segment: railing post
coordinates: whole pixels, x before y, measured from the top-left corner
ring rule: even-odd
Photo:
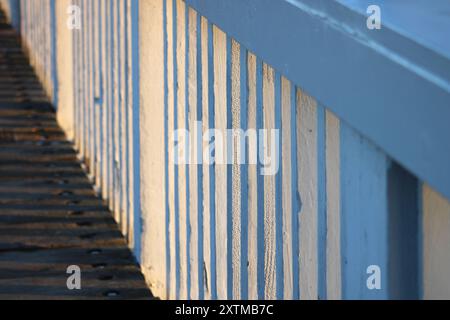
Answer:
[[[341,206],[342,295],[343,299],[400,299],[419,298],[419,252],[418,248],[419,220],[417,179],[391,160],[380,150],[347,125],[341,125]]]

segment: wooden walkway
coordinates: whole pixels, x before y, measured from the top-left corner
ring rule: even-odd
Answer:
[[[43,91],[41,86],[20,47],[20,40],[5,20],[4,14],[0,12],[0,299],[143,299],[152,298],[137,264],[109,211],[103,202],[94,192],[91,184],[77,159],[73,146],[56,123],[55,114]],[[81,270],[81,290],[68,290],[66,283],[68,278],[67,267],[77,265]]]

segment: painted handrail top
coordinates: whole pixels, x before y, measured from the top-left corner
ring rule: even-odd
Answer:
[[[370,0],[226,0],[185,0],[188,4],[260,58],[296,84],[382,149],[386,153],[446,197],[450,198],[450,96],[450,58],[449,45],[443,42],[443,30],[434,30],[439,26],[450,24],[442,18],[422,31],[411,27],[416,15],[421,14],[420,24],[425,24],[442,12],[450,12],[450,4],[437,0],[438,5],[430,9],[425,1],[417,1],[409,8],[410,2],[390,1],[378,1],[387,23],[379,30],[369,30],[366,25],[367,15],[363,8]]]
[[[377,0],[376,2],[372,0],[335,0],[343,5],[365,16],[368,6],[375,4],[381,8],[383,25],[396,32],[445,57],[450,59],[450,43],[448,35],[450,28],[450,2],[446,0],[434,0],[431,2],[428,0],[416,0],[412,1],[398,0]]]

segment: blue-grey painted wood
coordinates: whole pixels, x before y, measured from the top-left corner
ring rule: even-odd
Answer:
[[[283,201],[282,197],[283,191],[283,165],[281,160],[279,169],[275,176],[275,203],[276,245],[276,298],[280,300],[284,299],[284,272],[283,239]],[[279,141],[283,141],[282,113],[281,106],[282,103],[281,98],[282,94],[281,89],[281,75],[275,72],[274,87],[274,91],[275,106],[274,111],[275,123],[275,129],[280,131],[280,136]],[[280,148],[281,157],[283,157],[282,148]]]
[[[51,41],[51,67],[53,94],[53,106],[57,109],[58,101],[58,94],[59,88],[58,81],[57,58],[57,54],[56,37],[57,33],[56,10],[56,4],[55,0],[51,0],[50,5],[50,19]],[[17,29],[20,24],[20,15],[14,18],[17,26]],[[20,3],[18,0],[16,10],[17,10],[17,7],[20,8]],[[17,11],[14,10],[14,15],[17,15]]]
[[[341,183],[341,257],[342,279],[342,299],[388,299],[389,295],[387,279],[388,275],[388,227],[387,176],[390,161],[380,150],[366,140],[358,133],[347,125],[341,124],[340,140],[341,156],[340,167]],[[377,289],[370,289],[367,285],[367,280],[370,275],[366,272],[369,266],[378,266],[380,271],[379,276],[381,287]]]
[[[344,299],[418,299],[421,295],[421,287],[420,210],[420,197],[417,179],[396,163],[391,161],[376,147],[346,125],[342,125],[340,138],[341,146],[341,227],[342,295]],[[374,265],[380,267],[380,289],[370,289],[366,283],[371,274],[367,272],[367,268]]]
[[[291,105],[291,124],[290,122],[291,130],[291,139],[292,151],[291,149],[292,181],[293,181],[291,190],[292,198],[292,224],[291,228],[292,238],[292,275],[293,291],[292,295],[293,299],[300,299],[299,276],[299,259],[300,255],[299,240],[299,213],[301,210],[301,202],[298,184],[297,182],[299,174],[298,169],[298,154],[297,149],[298,145],[297,126],[297,112],[298,112],[296,100],[297,92],[297,88],[292,85],[290,101]]]
[[[211,280],[211,297],[213,300],[217,299],[217,269],[216,260],[217,256],[216,239],[216,217],[215,213],[216,209],[216,203],[215,192],[216,186],[215,163],[209,167],[209,180],[210,192],[209,196],[210,200],[210,207],[209,209],[211,214],[210,219],[210,230],[211,266],[210,274]],[[214,107],[215,103],[214,86],[215,79],[214,74],[214,55],[213,26],[208,21],[208,106],[209,110],[208,119],[208,128],[212,130],[215,126],[215,118]],[[210,136],[208,141],[212,141],[212,136]]]
[[[258,299],[263,300],[265,297],[265,284],[264,255],[265,250],[264,237],[264,230],[265,226],[264,215],[264,177],[260,173],[262,169],[262,165],[258,161],[257,168],[257,287]],[[264,129],[263,90],[263,63],[258,57],[256,60],[256,129],[259,130]]]
[[[248,299],[248,272],[249,274],[248,266],[249,256],[248,252],[249,240],[248,230],[249,218],[249,181],[249,166],[244,164],[240,166],[241,174],[241,209],[241,237],[240,241],[241,249],[241,259],[240,272],[241,286],[240,299]],[[240,119],[240,125],[243,130],[247,132],[249,125],[249,116],[248,93],[248,51],[240,45],[240,102],[241,106]],[[244,156],[247,164],[249,159],[248,142],[246,141],[244,145],[246,151]]]
[[[389,219],[388,232],[389,253],[388,258],[389,278],[387,279],[390,299],[419,299],[421,295],[420,284],[421,280],[420,267],[422,259],[420,245],[421,230],[420,221],[420,196],[417,179],[396,163],[392,163],[388,170],[388,177],[387,186]]]
[[[318,227],[317,231],[318,263],[318,300],[327,300],[327,261],[326,257],[327,247],[327,209],[326,186],[326,125],[326,109],[320,105],[317,108],[317,154],[318,160],[317,169],[318,181],[317,185],[318,201]]]
[[[139,23],[138,19],[139,15],[139,1],[131,1],[130,7],[131,19],[131,62],[132,84],[133,88],[131,100],[132,100],[132,116],[131,114],[133,141],[133,151],[131,155],[133,164],[133,202],[134,216],[133,220],[134,224],[133,228],[134,236],[134,253],[140,263],[141,257],[142,218],[141,213],[141,197],[140,188],[141,184],[140,153],[140,88],[139,80],[140,78],[139,57],[140,50],[139,45]]]
[[[141,153],[140,128],[140,122],[139,118],[140,108],[140,87],[139,80],[140,76],[139,61],[139,31],[139,1],[135,1],[131,0],[130,7],[131,33],[131,50],[130,54],[131,64],[131,86],[133,86],[132,96],[130,97],[132,105],[130,124],[132,127],[133,144],[132,151],[130,154],[130,162],[133,161],[133,177],[131,180],[133,184],[133,213],[134,249],[134,253],[140,263],[141,259],[142,247],[141,245],[142,227],[141,194],[141,164],[140,157]]]
[[[450,59],[450,41],[448,41],[448,30],[450,30],[450,19],[448,18],[449,6],[448,0],[433,0],[431,6],[429,0],[416,0],[412,1],[404,0],[397,1],[387,0],[379,0],[375,2],[372,0],[335,0],[340,3],[360,13],[365,14],[369,5],[377,4],[381,9],[382,25],[390,28],[394,28],[397,32],[403,34],[424,46],[431,49],[444,56]],[[410,52],[410,54],[415,54],[415,52]]]
[[[367,30],[365,15],[349,6],[350,0],[333,1],[325,0],[285,0],[281,1],[263,0],[258,1],[246,0],[186,0],[187,3],[247,48],[318,100],[322,104],[328,107],[343,120],[383,149],[389,155],[450,199],[450,149],[449,145],[450,127],[447,122],[450,117],[450,56],[446,45],[436,45],[430,48],[408,36],[419,36],[415,33],[396,32],[396,26],[385,26],[380,30]],[[406,20],[410,21],[419,14],[432,17],[438,13],[423,1],[419,1]],[[395,11],[405,29],[410,26],[399,12],[404,6],[389,6]],[[450,3],[440,2],[440,10],[450,10]],[[423,32],[427,34],[434,32],[437,27],[428,26]],[[429,35],[428,39],[438,42],[442,39]]]
[[[19,0],[6,0],[8,1],[3,1],[5,5],[9,7],[8,9],[9,17],[11,24],[15,30],[20,31],[21,27],[21,1]]]
[[[423,227],[424,218],[423,189],[423,185],[420,181],[417,184],[417,197],[418,219],[418,224],[417,241],[418,251],[417,256],[419,261],[417,266],[418,280],[418,299],[424,299],[424,244],[423,246],[424,240],[424,225]]]

